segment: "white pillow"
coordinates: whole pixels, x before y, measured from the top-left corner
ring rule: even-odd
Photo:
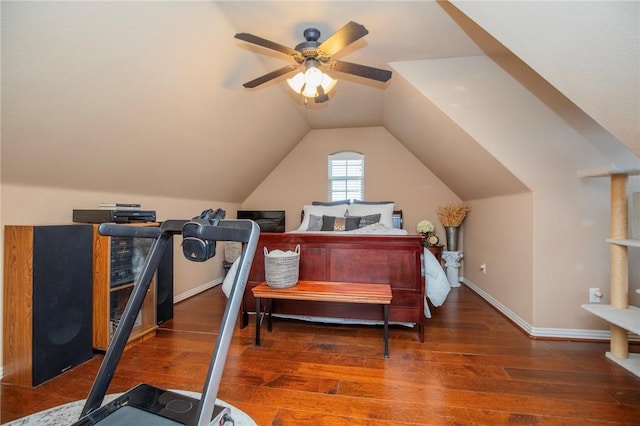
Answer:
[[[363,216],[375,214],[381,214],[380,223],[386,227],[393,228],[393,213],[395,205],[393,202],[388,204],[352,204],[348,206],[348,216]]]
[[[240,260],[239,256],[233,263],[223,281],[222,285],[222,289],[226,297],[229,298],[231,290],[237,274],[238,274],[238,271]]]
[[[224,256],[226,262],[232,263],[240,256],[242,249],[242,244],[239,242],[234,242],[228,241],[224,243]]]
[[[344,217],[346,212],[349,205],[347,204],[341,204],[337,205],[327,206],[309,205],[305,205],[303,208],[304,214],[303,221],[297,231],[301,232],[308,230],[310,215],[322,217],[323,215],[340,217]]]

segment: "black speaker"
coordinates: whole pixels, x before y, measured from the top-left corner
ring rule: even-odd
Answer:
[[[156,289],[156,323],[159,325],[173,318],[173,258],[174,246],[173,248],[173,237],[165,249],[157,272]]]
[[[72,225],[70,226],[39,226],[34,229],[34,260],[33,279],[34,284],[33,305],[34,313],[33,326],[33,381],[35,386],[92,357],[92,227]]]
[[[58,226],[6,226],[5,231],[5,251],[12,261],[5,263],[5,284],[11,291],[6,293],[5,305],[14,313],[8,318],[5,311],[5,330],[10,330],[5,342],[17,351],[4,354],[16,359],[5,359],[5,366],[10,364],[8,379],[17,384],[36,386],[85,361],[92,357],[92,268],[93,261],[92,240],[92,227],[84,225],[62,225]],[[6,328],[7,320],[12,322],[12,327]],[[32,270],[23,268],[32,263]],[[23,333],[31,328],[31,335]]]

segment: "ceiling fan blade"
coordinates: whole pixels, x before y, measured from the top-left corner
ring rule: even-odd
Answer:
[[[290,72],[298,68],[298,64],[291,64],[273,71],[255,79],[243,84],[244,88],[254,88],[273,79]]]
[[[247,33],[237,33],[234,37],[241,40],[260,46],[283,53],[292,56],[297,57],[302,55],[297,51],[291,48],[269,40]]]
[[[330,69],[340,72],[356,75],[362,77],[384,82],[388,81],[392,77],[392,72],[387,70],[342,61],[333,61],[329,66]]]
[[[368,30],[362,25],[351,21],[338,30],[319,46],[318,49],[327,55],[332,56],[347,46],[368,34]]]

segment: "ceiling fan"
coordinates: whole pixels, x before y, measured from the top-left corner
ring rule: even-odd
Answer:
[[[391,77],[391,71],[353,63],[336,60],[332,60],[332,56],[369,33],[364,26],[354,22],[349,22],[323,42],[318,41],[320,37],[320,31],[314,28],[304,30],[305,41],[292,48],[280,44],[248,33],[236,33],[235,38],[257,45],[283,53],[292,57],[296,63],[285,66],[243,84],[244,88],[253,88],[304,66],[304,71],[299,72],[287,81],[291,89],[307,98],[313,98],[317,104],[328,100],[328,93],[335,85],[337,81],[321,71],[319,67],[326,67],[330,70],[354,75],[382,82],[388,81]]]

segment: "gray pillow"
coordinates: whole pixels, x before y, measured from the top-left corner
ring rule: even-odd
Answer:
[[[373,214],[371,215],[361,216],[360,219],[359,228],[360,228],[380,222],[381,214]]]
[[[322,228],[323,220],[323,216],[309,215],[309,224],[307,228],[307,231],[320,231]]]

